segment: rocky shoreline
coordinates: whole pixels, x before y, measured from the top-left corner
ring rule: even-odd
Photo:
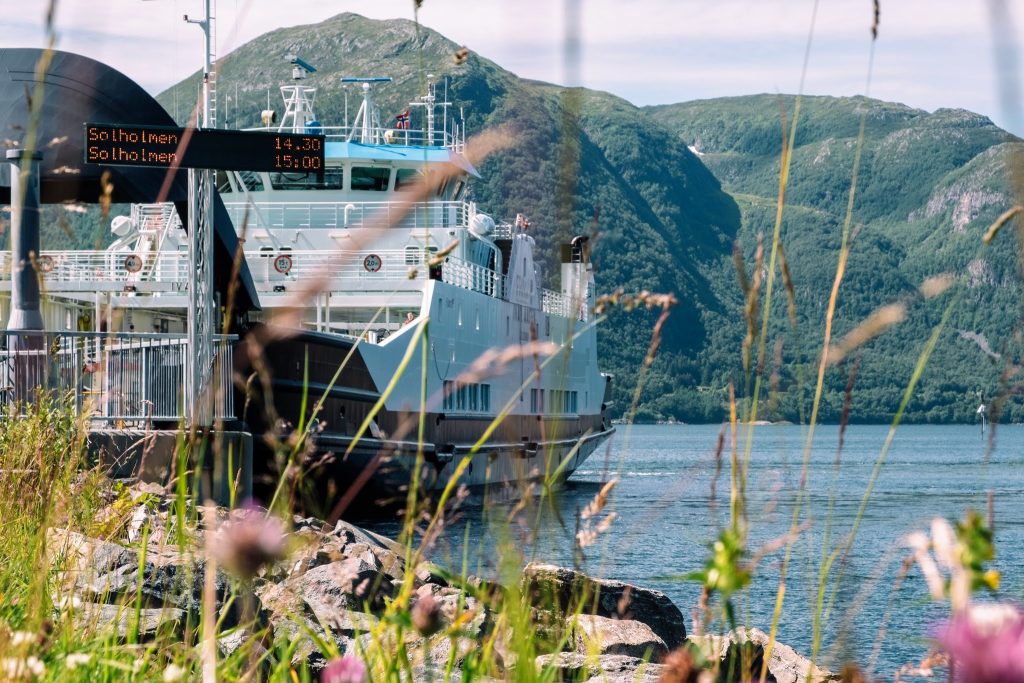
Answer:
[[[758,629],[741,630],[723,635],[688,635],[684,616],[664,593],[617,581],[597,579],[568,568],[534,563],[524,568],[520,585],[511,587],[456,577],[426,562],[407,568],[404,548],[393,541],[342,521],[331,527],[313,518],[295,518],[286,539],[292,549],[285,561],[269,566],[244,584],[243,599],[235,600],[240,582],[220,567],[210,577],[212,535],[201,528],[178,528],[174,503],[159,487],[139,484],[108,506],[95,522],[97,533],[89,535],[54,527],[47,534],[48,558],[58,577],[53,594],[55,609],[70,610],[78,628],[117,632],[119,639],[151,639],[161,635],[182,638],[203,619],[204,594],[213,595],[223,623],[216,646],[221,657],[230,657],[244,645],[265,653],[268,638],[253,644],[255,632],[270,634],[272,643],[288,643],[292,664],[323,670],[334,651],[343,655],[389,646],[376,635],[389,602],[403,589],[408,593],[415,622],[416,604],[430,605],[436,629],[417,624],[403,636],[415,679],[436,680],[451,666],[456,680],[461,662],[485,637],[494,636],[496,658],[504,675],[524,664],[510,648],[503,648],[500,630],[508,626],[493,613],[492,606],[519,595],[526,597],[535,638],[546,644],[546,653],[527,665],[554,672],[556,680],[625,682],[743,680],[742,670],[760,672],[768,637]],[[769,680],[785,683],[840,680],[838,676],[817,667],[809,678],[809,661],[777,642],[768,661]],[[226,509],[206,513],[223,522],[232,516]],[[718,673],[698,676],[697,661]]]

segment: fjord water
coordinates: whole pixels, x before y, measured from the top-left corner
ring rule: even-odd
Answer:
[[[470,574],[495,575],[499,538],[509,536],[526,558],[572,566],[577,560],[588,573],[656,588],[668,594],[688,619],[699,598],[699,585],[679,577],[702,568],[710,543],[728,521],[730,479],[728,434],[715,499],[711,499],[718,425],[620,426],[610,445],[594,454],[556,496],[552,507],[538,511],[537,522],[505,523],[512,506],[470,499],[459,520],[449,525],[433,555],[457,569],[465,559]],[[925,654],[930,634],[946,613],[946,607],[932,602],[916,565],[900,583],[901,564],[909,554],[903,540],[910,531],[927,531],[934,516],[960,520],[971,507],[986,515],[988,491],[994,495],[996,567],[1002,572],[1001,598],[1024,600],[1024,425],[999,425],[993,442],[975,426],[900,426],[881,471],[845,567],[837,557],[832,577],[842,568],[842,576],[824,631],[822,654],[826,664],[850,657],[867,667],[881,628],[885,633],[874,672],[888,679],[896,668]],[[808,654],[823,539],[830,526],[830,550],[847,538],[889,427],[853,425],[846,430],[844,447],[837,457],[838,426],[818,426],[810,455],[809,478],[810,504],[790,564],[779,640]],[[762,548],[788,533],[800,478],[806,427],[768,425],[754,427],[748,484],[751,549]],[[739,603],[740,622],[768,631],[776,595],[782,551],[774,551],[759,561],[748,596]],[[580,512],[611,476],[620,479],[608,508],[619,516],[584,558],[574,558],[573,541]],[[739,458],[743,458],[745,427],[739,433]]]

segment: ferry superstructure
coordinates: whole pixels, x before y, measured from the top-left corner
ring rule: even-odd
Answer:
[[[371,92],[390,78],[352,78],[364,95],[354,122],[336,127],[322,126],[314,113],[316,89],[302,83],[309,65],[292,57],[294,82],[281,87],[285,107],[278,126],[274,112],[263,112],[264,129],[325,135],[325,167],[292,173],[217,172],[215,184],[240,237],[262,310],[245,313],[238,330],[247,353],[234,353],[234,376],[241,389],[219,410],[220,417],[235,417],[258,437],[267,432],[285,440],[296,428],[308,429],[317,454],[334,454],[326,475],[343,491],[355,483],[381,495],[402,491],[418,452],[425,459],[424,486],[443,487],[454,476],[471,487],[545,477],[567,478],[611,433],[609,377],[599,371],[595,329],[591,316],[596,290],[585,236],[561,246],[561,289],[544,290],[530,224],[524,216],[499,224],[466,198],[467,183],[478,174],[467,158],[464,127],[437,98],[434,83],[409,109],[382,126]],[[42,252],[38,264],[47,297],[43,312],[47,328],[175,334],[184,330],[187,280],[184,231],[173,205],[137,205],[111,223],[118,240],[101,252]],[[256,448],[256,468],[274,457],[268,448]],[[288,311],[288,330],[267,331]],[[171,406],[176,399],[150,396],[147,400]],[[230,301],[217,301],[222,316],[228,313]],[[153,371],[135,381],[152,383]]]

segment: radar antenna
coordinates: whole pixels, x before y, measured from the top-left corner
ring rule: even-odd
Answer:
[[[292,54],[286,54],[284,59],[292,65],[292,78],[295,83],[291,85],[280,86],[285,105],[285,110],[278,128],[279,133],[288,130],[294,133],[319,133],[321,129],[313,110],[313,105],[317,89],[311,86],[301,85],[299,81],[305,80],[308,74],[315,73],[317,69],[296,55]]]

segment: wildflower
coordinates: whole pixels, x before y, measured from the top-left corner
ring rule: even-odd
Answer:
[[[973,590],[980,588],[997,590],[999,582],[999,573],[994,570],[986,570],[984,564],[994,558],[991,532],[977,513],[969,511],[964,521],[952,526],[944,518],[936,518],[932,521],[930,537],[922,532],[914,532],[907,537],[906,543],[913,551],[915,559],[920,567],[933,598],[940,599],[948,594],[953,610],[962,610],[967,607]],[[943,567],[949,574],[948,582],[942,573]]]
[[[332,660],[321,672],[321,683],[364,683],[366,679],[366,668],[364,664],[359,658],[350,655]]]
[[[947,651],[952,661],[954,680],[975,683],[1011,683],[1024,681],[1024,615],[1015,605],[998,604],[975,604],[956,614],[938,631],[937,640]]]
[[[428,637],[440,631],[443,626],[440,606],[435,599],[431,595],[427,594],[419,598],[416,602],[411,611],[411,618],[413,626],[421,635]]]
[[[92,655],[87,653],[73,653],[67,655],[65,659],[65,665],[67,669],[74,669],[80,666],[86,666],[92,661]]]
[[[23,645],[36,643],[39,639],[37,634],[26,631],[16,631],[11,635],[10,644],[11,646],[16,648]]]
[[[282,522],[277,518],[254,507],[247,507],[232,513],[232,518],[220,526],[213,549],[217,561],[231,572],[244,579],[251,579],[265,566],[283,558],[285,549],[285,530]]]
[[[45,674],[45,667],[41,660],[34,656],[30,656],[25,658],[6,658],[0,659],[0,672],[4,680],[25,680],[35,678],[42,678]]]
[[[185,673],[185,669],[171,662],[164,670],[163,675],[163,679],[164,683],[173,683],[182,679]]]

